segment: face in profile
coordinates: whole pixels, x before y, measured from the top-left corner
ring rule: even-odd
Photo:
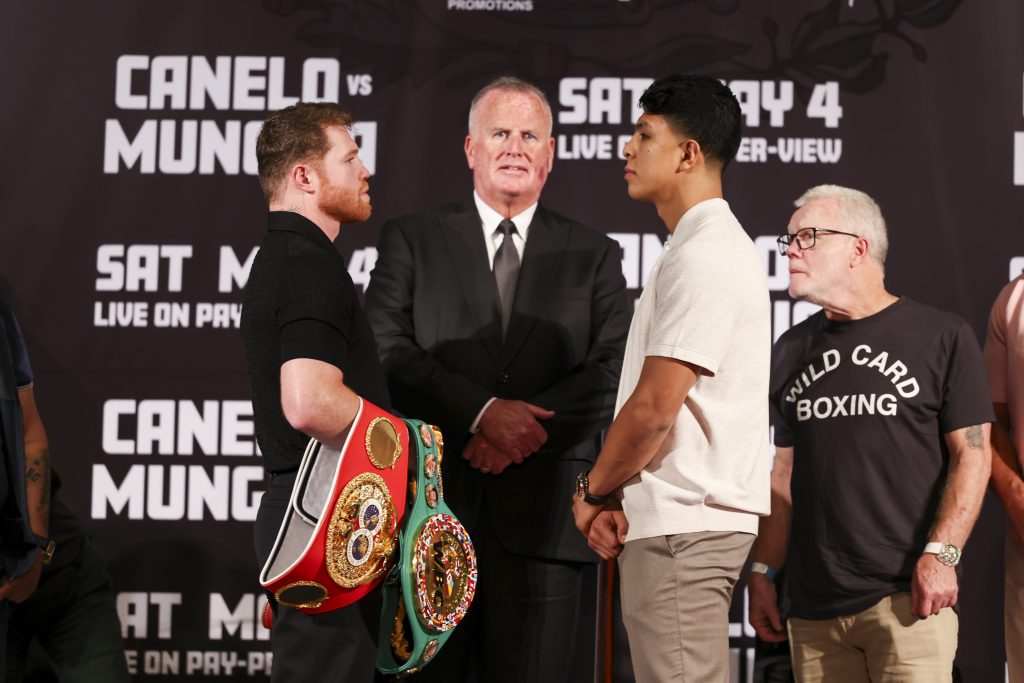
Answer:
[[[637,201],[657,202],[660,198],[667,197],[674,188],[677,170],[683,157],[683,150],[681,146],[685,139],[673,130],[664,116],[644,113],[640,116],[633,135],[624,147],[623,154],[626,158],[625,179],[629,196]]]
[[[495,90],[488,93],[478,104],[473,117],[470,135],[466,138],[465,149],[468,163],[473,172],[475,190],[491,206],[518,200],[524,207],[538,200],[552,166],[555,143],[550,134],[551,120],[541,100],[533,93],[501,90]]]
[[[350,223],[364,221],[370,217],[372,210],[368,184],[369,173],[359,157],[359,149],[346,127],[332,126],[326,130],[329,147],[323,158],[312,166],[320,177],[321,183],[317,197],[318,207],[330,217],[342,223]]]
[[[841,278],[846,270],[855,241],[847,235],[818,234],[811,249],[801,249],[795,239],[789,246],[786,253],[788,258],[790,282],[789,293],[793,298],[823,305],[827,302],[830,294],[841,286]],[[808,228],[847,231],[839,222],[837,201],[833,199],[812,199],[793,214],[787,227],[787,232],[792,235]]]

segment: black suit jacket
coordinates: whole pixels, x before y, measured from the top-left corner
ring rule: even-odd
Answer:
[[[571,499],[576,473],[589,469],[600,447],[600,433],[610,422],[632,310],[625,293],[618,243],[608,237],[539,206],[530,225],[507,337],[502,341],[498,294],[476,206],[470,201],[389,221],[381,229],[377,261],[367,293],[366,309],[378,343],[395,409],[440,426],[444,436],[443,481],[445,499],[471,534],[484,513],[508,551],[523,555],[575,561],[597,561],[572,522]],[[556,417],[542,422],[550,437],[544,447],[520,465],[512,465],[500,475],[482,475],[460,457],[473,420],[491,396],[524,400],[556,412]]]

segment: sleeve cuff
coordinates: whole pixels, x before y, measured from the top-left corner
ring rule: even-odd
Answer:
[[[482,407],[471,424],[468,430],[470,434],[476,434],[479,430],[479,423],[483,415],[487,409],[498,397],[491,397]]]

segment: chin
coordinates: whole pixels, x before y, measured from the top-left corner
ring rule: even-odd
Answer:
[[[640,188],[637,188],[630,184],[627,184],[627,193],[630,198],[636,201],[645,202],[650,201],[648,197],[644,194]]]

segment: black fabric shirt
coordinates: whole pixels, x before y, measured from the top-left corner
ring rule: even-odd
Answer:
[[[342,371],[346,384],[358,395],[387,410],[390,403],[372,332],[342,257],[319,227],[299,214],[290,212],[271,212],[268,216],[268,230],[252,266],[244,294],[241,327],[246,352],[257,440],[263,455],[265,468],[273,474],[297,469],[309,440],[308,436],[292,428],[284,417],[281,404],[280,367],[291,359],[308,358],[330,363]]]
[[[993,420],[986,373],[976,338],[965,322],[953,315],[903,298],[871,317],[853,321],[831,321],[820,312],[782,335],[773,352],[771,399],[776,446],[794,448],[791,485],[793,512],[786,568],[792,616],[817,620],[862,612],[887,595],[909,590],[913,572],[935,521],[950,459],[944,436],[947,432]]]

